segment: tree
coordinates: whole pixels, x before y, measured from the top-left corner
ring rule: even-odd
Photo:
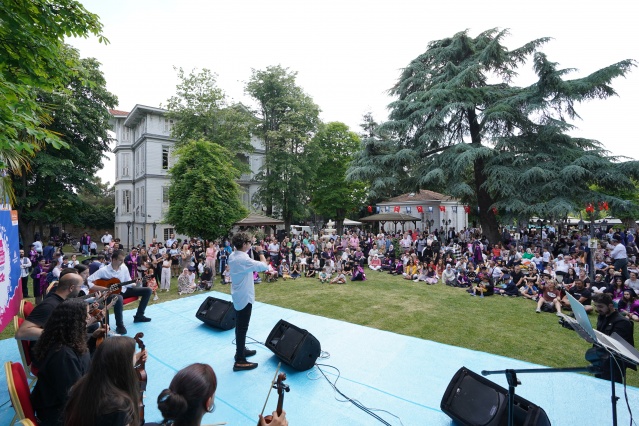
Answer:
[[[13,150],[19,153],[32,154],[40,148],[42,141],[57,148],[64,146],[63,138],[45,125],[52,113],[51,109],[38,99],[38,95],[65,92],[70,77],[81,77],[82,73],[78,73],[78,57],[63,44],[64,37],[87,37],[92,34],[98,37],[100,42],[109,42],[101,35],[102,27],[97,15],[88,12],[79,2],[72,0],[14,0],[3,2],[0,30],[0,110],[0,150]],[[0,168],[4,168],[7,164],[0,164]]]
[[[312,174],[312,160],[305,155],[306,146],[315,132],[319,122],[319,108],[313,101],[295,82],[296,73],[280,66],[271,66],[263,71],[253,70],[252,76],[246,86],[246,92],[258,102],[259,107],[257,132],[265,143],[265,163],[256,179],[261,180],[262,184],[257,194],[257,200],[266,206],[267,214],[272,215],[274,208],[279,211],[288,231],[293,220],[305,217],[307,213],[308,195],[308,184]]]
[[[38,102],[49,106],[52,120],[47,126],[47,131],[58,135],[65,147],[58,149],[48,144],[30,160],[29,166],[24,165],[20,174],[14,172],[11,176],[16,193],[16,208],[20,216],[19,228],[23,241],[31,241],[37,226],[42,234],[44,224],[57,222],[92,225],[83,221],[79,214],[86,209],[83,200],[77,195],[81,191],[86,191],[96,194],[101,193],[95,177],[96,172],[102,168],[104,155],[109,149],[110,137],[108,133],[110,116],[108,109],[117,104],[117,98],[106,89],[106,82],[100,68],[100,64],[94,59],[80,59],[78,51],[67,46],[65,56],[73,59],[77,64],[76,75],[68,78],[64,83],[65,91],[53,93],[43,92],[39,94]]]
[[[344,124],[339,122],[332,122],[321,126],[309,144],[308,155],[312,159],[315,174],[310,184],[310,205],[318,214],[326,218],[336,218],[338,234],[342,232],[343,222],[347,214],[357,211],[364,204],[366,197],[366,187],[364,183],[359,181],[346,181],[346,172],[355,152],[360,148],[360,138]]]
[[[184,142],[176,151],[177,161],[170,170],[171,182],[169,193],[170,205],[164,221],[174,225],[177,232],[212,240],[227,236],[234,223],[249,214],[240,201],[240,187],[235,181],[240,175],[240,171],[233,167],[233,154],[227,149],[217,144],[204,140]]]
[[[187,76],[182,68],[177,69],[179,82],[176,88],[176,95],[168,100],[168,109],[167,118],[175,121],[171,133],[177,140],[176,146],[187,143],[193,140],[205,140],[219,144],[228,149],[235,155],[254,151],[250,143],[251,131],[256,123],[255,118],[248,109],[239,104],[229,105],[225,94],[217,85],[217,75],[205,68],[198,72],[193,71]],[[244,172],[249,172],[248,167],[238,158],[234,158],[235,166]]]
[[[363,116],[363,121],[360,125],[363,131],[360,135],[361,140],[360,149],[354,153],[353,158],[346,172],[346,179],[350,182],[364,181],[368,187],[368,197],[370,204],[402,194],[406,188],[402,185],[406,175],[406,161],[398,161],[396,155],[397,147],[395,141],[388,132],[382,131],[370,112]]]
[[[574,107],[579,102],[616,95],[610,83],[615,77],[624,76],[636,64],[630,59],[600,69],[585,77],[569,80],[564,77],[573,70],[560,68],[537,49],[550,40],[546,38],[536,39],[514,50],[508,50],[501,42],[508,32],[491,29],[473,38],[465,31],[448,38],[431,42],[425,52],[410,62],[389,93],[398,98],[389,105],[389,121],[381,125],[381,130],[391,133],[395,141],[393,167],[406,167],[405,189],[415,189],[428,185],[479,207],[483,232],[493,242],[499,239],[498,212],[523,217],[535,215],[563,217],[586,200],[599,201],[603,195],[591,189],[590,185],[629,188],[638,172],[638,162],[620,162],[609,156],[600,142],[582,138],[572,138],[565,133],[574,127],[567,121],[578,117]],[[517,68],[531,57],[537,81],[525,88],[513,84]],[[613,199],[611,205],[625,203],[620,199]]]

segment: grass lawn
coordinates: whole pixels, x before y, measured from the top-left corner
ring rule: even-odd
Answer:
[[[557,315],[546,313],[535,313],[535,305],[532,301],[521,298],[494,296],[482,298],[470,296],[462,289],[448,287],[440,284],[429,286],[422,282],[416,283],[383,273],[368,271],[366,282],[348,282],[344,285],[320,284],[318,279],[304,278],[256,285],[256,299],[261,302],[397,333],[554,367],[585,366],[584,353],[590,346],[574,332],[559,326]],[[177,294],[177,280],[173,278],[170,293],[159,293],[160,299],[152,304],[189,296]],[[628,369],[628,384],[639,388],[639,373]],[[229,294],[231,287],[222,285],[216,280],[213,290]],[[13,329],[9,325],[0,335],[1,339],[13,337]],[[639,326],[635,325],[635,342],[639,342]],[[125,307],[129,309],[137,308],[137,302]],[[596,315],[591,315],[591,320],[596,323]],[[318,331],[309,330],[317,336]]]

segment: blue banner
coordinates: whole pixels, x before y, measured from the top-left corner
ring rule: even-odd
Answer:
[[[4,329],[12,321],[14,316],[19,313],[19,308],[22,297],[22,293],[19,289],[19,284],[21,272],[19,258],[19,245],[17,211],[0,210],[0,321],[0,331]]]

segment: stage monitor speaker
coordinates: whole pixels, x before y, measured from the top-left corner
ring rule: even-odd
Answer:
[[[300,328],[281,319],[271,331],[266,341],[265,345],[269,349],[283,362],[289,365],[293,368],[299,371],[307,370],[314,366],[316,360],[319,356],[321,351],[321,346],[319,341],[311,334],[306,330]]]
[[[443,412],[461,425],[468,426],[506,426],[508,417],[508,390],[494,383],[480,375],[462,367],[451,380],[443,396],[440,406]],[[545,412],[542,408],[515,394],[514,419],[514,424],[518,426],[550,426],[551,424]]]
[[[208,296],[198,309],[195,317],[202,321],[206,324],[223,330],[228,330],[234,328],[236,323],[236,312],[233,306],[232,302]]]

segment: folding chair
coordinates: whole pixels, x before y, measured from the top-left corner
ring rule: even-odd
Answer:
[[[26,419],[30,420],[32,424],[36,425],[38,424],[30,398],[30,390],[24,370],[21,364],[8,361],[5,364],[5,371],[10,399],[16,413],[10,424],[12,425],[19,421]]]
[[[26,371],[26,377],[28,378],[29,386],[32,387],[37,380],[37,376],[38,372],[37,368],[33,365],[30,351],[32,342],[28,340],[17,340],[17,343],[24,371]],[[18,329],[24,321],[24,319],[20,318],[16,315],[13,322],[16,333]]]

